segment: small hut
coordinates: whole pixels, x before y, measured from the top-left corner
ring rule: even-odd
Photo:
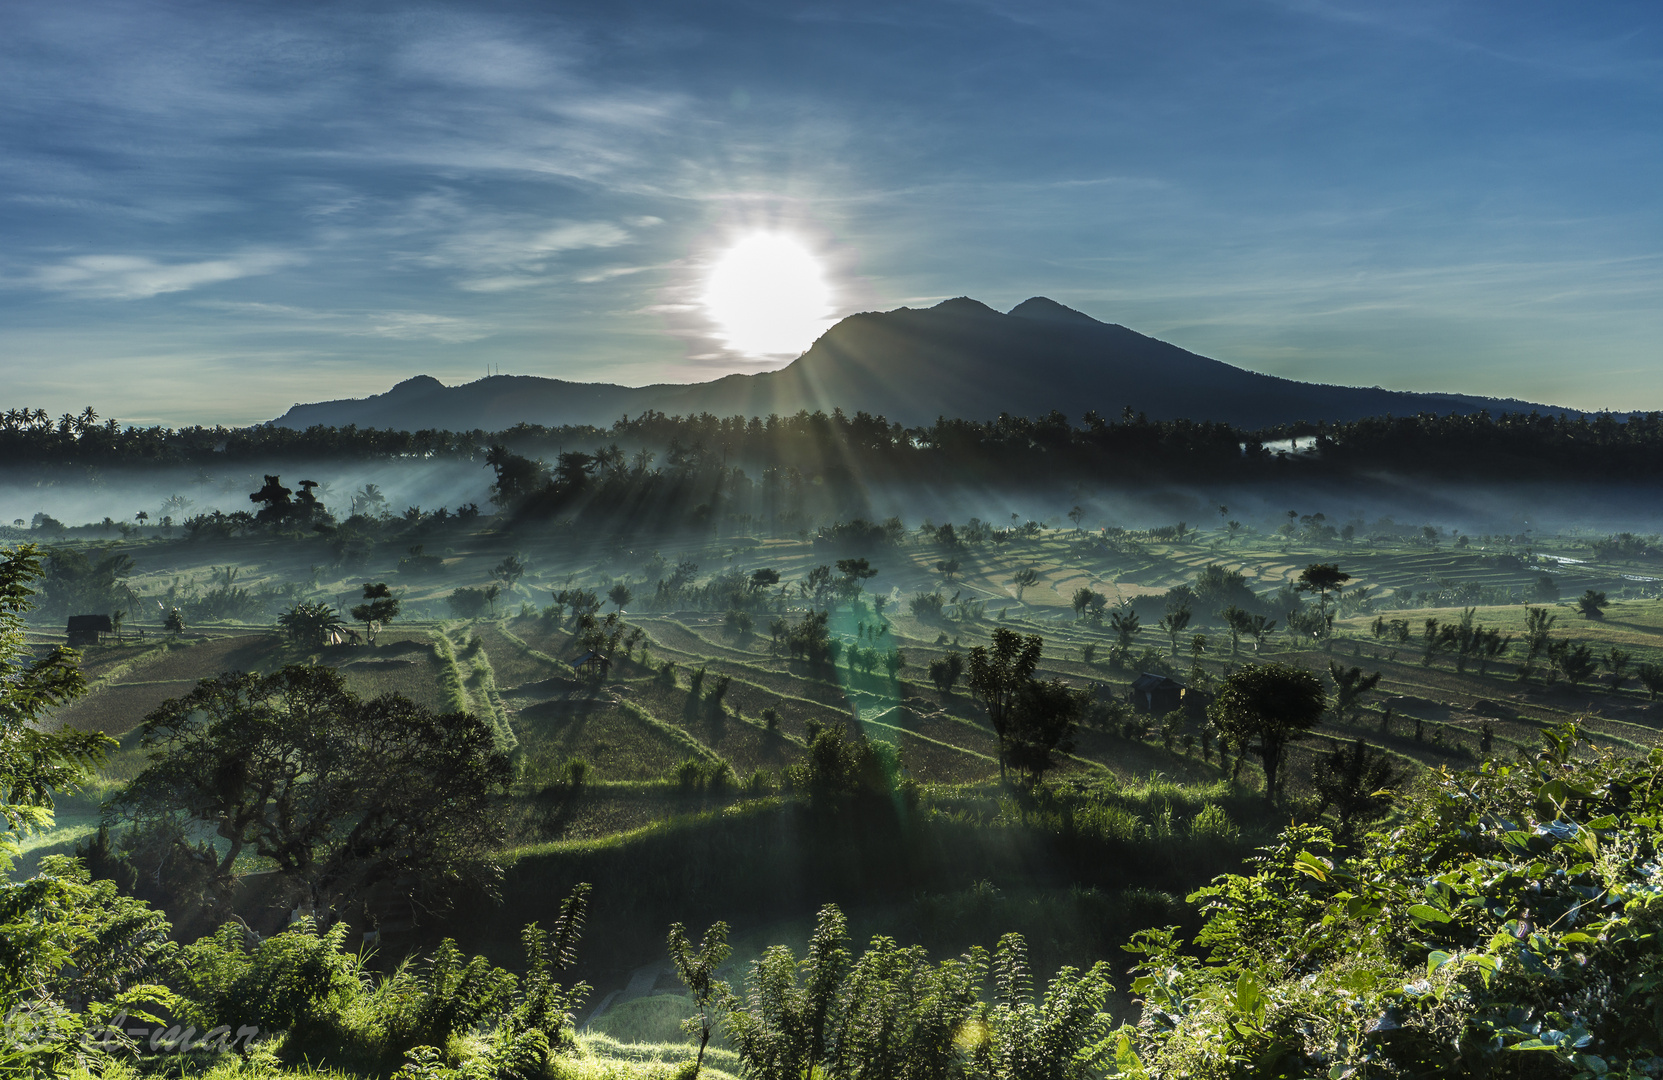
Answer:
[[[115,632],[110,615],[105,614],[95,615],[70,615],[67,621],[67,644],[71,647],[76,647],[101,644],[103,635]]]
[[[1167,676],[1143,672],[1132,682],[1129,697],[1134,709],[1154,715],[1161,715],[1182,708],[1187,690],[1182,684]]]
[[[601,654],[596,650],[590,649],[572,662],[573,668],[590,674],[599,673],[604,675],[610,667],[611,662],[609,658]]]

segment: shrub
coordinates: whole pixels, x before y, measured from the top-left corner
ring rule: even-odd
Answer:
[[[933,621],[941,619],[946,600],[942,593],[938,591],[930,593],[916,593],[909,599],[909,607],[913,616],[920,621]]]
[[[475,619],[484,614],[488,605],[485,589],[462,587],[454,590],[446,600],[453,616],[460,619]]]
[[[1234,844],[1240,837],[1240,829],[1231,819],[1223,807],[1215,803],[1210,803],[1191,820],[1189,830],[1192,838],[1204,841],[1221,841]]]
[[[1590,744],[1574,724],[1546,732],[1544,750],[1514,765],[1487,762],[1472,772],[1429,772],[1429,794],[1400,828],[1368,838],[1358,853],[1342,859],[1325,829],[1293,825],[1241,876],[1227,875],[1194,895],[1208,920],[1191,944],[1178,940],[1170,929],[1140,933],[1132,949],[1143,957],[1131,990],[1144,1000],[1144,1023],[1121,1029],[1122,1074],[1161,1076],[1235,1076],[1219,1062],[1253,1061],[1265,1075],[1522,1076],[1640,1076],[1655,1067],[1657,1009],[1663,1009],[1663,963],[1650,943],[1657,925],[1656,892],[1652,839],[1663,793],[1652,780],[1663,767],[1663,748],[1629,760]]]
[[[747,637],[752,633],[754,625],[753,617],[749,612],[732,607],[726,614],[724,618],[724,626],[728,633],[740,637]]]

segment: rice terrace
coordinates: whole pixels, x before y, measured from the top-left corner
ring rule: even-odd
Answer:
[[[1613,1080],[1663,1077],[1663,182],[1663,10],[1654,5],[1294,2],[683,4],[11,0],[0,23],[0,1020],[0,1077],[87,1080]]]

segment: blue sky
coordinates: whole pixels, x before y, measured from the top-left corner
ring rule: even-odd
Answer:
[[[698,380],[784,362],[733,354],[698,305],[701,283],[724,248],[756,229],[794,234],[824,262],[838,315],[969,294],[1003,310],[1036,293],[1240,366],[1313,381],[1512,396],[1585,408],[1663,409],[1663,9],[1654,3],[1402,3],[1253,0],[1184,3],[599,3],[531,4],[93,3],[9,1],[0,11],[0,407],[94,408],[132,422],[247,422],[276,416],[294,402],[373,393],[417,372],[462,382],[488,370],[631,383]]]

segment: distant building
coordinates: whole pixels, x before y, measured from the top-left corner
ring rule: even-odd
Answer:
[[[1182,708],[1187,691],[1182,684],[1167,676],[1143,672],[1132,682],[1129,696],[1132,706],[1139,711],[1160,715]]]
[[[70,615],[67,622],[67,644],[72,647],[101,644],[102,635],[115,632],[110,615]]]

